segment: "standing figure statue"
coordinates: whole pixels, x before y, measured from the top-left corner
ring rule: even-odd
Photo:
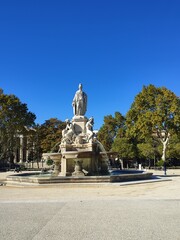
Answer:
[[[93,135],[94,135],[93,131],[94,119],[92,116],[91,119],[90,117],[86,124],[86,128],[87,140],[88,142],[92,142]]]
[[[72,103],[74,115],[79,116],[84,116],[86,112],[87,108],[87,97],[86,93],[82,91],[82,84],[79,84],[79,90],[76,92]]]

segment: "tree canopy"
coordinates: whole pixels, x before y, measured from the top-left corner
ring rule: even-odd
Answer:
[[[104,123],[102,127],[100,129],[98,133],[98,138],[100,141],[104,146],[106,150],[107,151],[111,150],[112,145],[116,136],[123,136],[124,134],[125,119],[122,115],[121,113],[117,112],[115,112],[114,118],[112,115],[108,115],[104,117]]]
[[[1,91],[0,96],[0,154],[1,154],[0,158],[6,157],[8,155],[13,152],[14,147],[15,149],[16,143],[16,137],[17,133],[19,133],[25,131],[25,126],[28,127],[34,126],[34,122],[36,117],[32,112],[28,111],[27,105],[19,100],[19,98],[14,95],[11,95],[3,94],[3,91]]]
[[[136,96],[134,101],[131,107],[126,116],[126,123],[130,133],[136,136],[143,137],[143,138],[154,132],[165,130],[171,133],[180,131],[180,101],[178,97],[172,92],[164,87],[160,88],[156,88],[153,84],[146,87],[144,86],[141,92]]]
[[[131,107],[126,116],[127,135],[135,137],[140,141],[144,141],[143,140],[152,136],[153,135],[157,137],[163,144],[163,153],[165,158],[165,153],[167,145],[169,141],[169,137],[175,133],[179,133],[180,129],[180,99],[172,92],[164,87],[159,88],[152,85],[144,86],[141,92],[136,96],[134,101]]]
[[[45,121],[39,128],[38,133],[39,131],[39,136],[42,152],[50,152],[54,147],[54,151],[56,151],[58,149],[62,136],[62,131],[65,127],[65,122],[61,122],[63,121],[56,119],[58,118],[50,118],[50,119]]]

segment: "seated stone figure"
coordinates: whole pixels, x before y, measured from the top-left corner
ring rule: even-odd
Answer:
[[[66,124],[66,128],[62,131],[62,143],[72,143],[74,139],[75,132],[74,131],[74,126],[72,122],[68,119],[65,120]]]

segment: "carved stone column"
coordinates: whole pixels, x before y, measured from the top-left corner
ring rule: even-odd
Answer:
[[[28,146],[28,138],[27,136],[26,149],[26,162],[28,162],[29,151]]]
[[[16,165],[17,161],[17,152],[18,151],[14,152],[14,159],[13,161]]]
[[[23,135],[20,135],[20,161],[19,161],[22,165],[23,161]]]

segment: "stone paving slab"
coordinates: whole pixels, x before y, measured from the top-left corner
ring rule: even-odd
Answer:
[[[152,240],[178,240],[180,235],[180,230],[179,226],[180,222],[179,217],[180,202],[177,200],[173,201],[167,200],[145,200],[129,199],[113,200],[105,199],[102,201],[92,200],[65,202],[46,202],[10,203],[1,203],[0,208],[1,216],[0,220],[1,228],[1,240],[10,240],[14,239],[19,240],[57,240],[61,239],[66,240],[85,240],[98,239],[102,240],[106,239],[111,240],[137,240],[141,239]]]

